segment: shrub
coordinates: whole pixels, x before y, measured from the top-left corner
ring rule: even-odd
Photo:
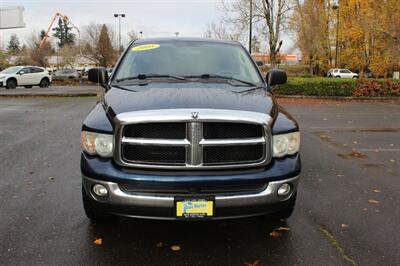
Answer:
[[[373,97],[386,96],[400,96],[400,80],[370,79],[352,80],[348,79],[326,78],[309,78],[291,77],[286,84],[277,86],[274,90],[277,94],[288,95],[320,96],[343,96],[366,97],[375,96]]]
[[[289,78],[287,83],[283,85],[279,85],[274,91],[278,94],[291,95],[322,96],[351,96],[353,91],[355,88],[356,82],[352,80],[339,79],[327,78],[307,78],[293,77]]]

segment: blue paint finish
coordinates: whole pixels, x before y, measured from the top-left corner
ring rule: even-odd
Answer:
[[[299,127],[298,124],[292,116],[284,109],[280,106],[279,106],[277,115],[272,126],[272,133],[273,135],[286,133],[299,131]]]
[[[106,113],[102,104],[103,103],[97,103],[96,105],[85,119],[82,126],[82,130],[98,132],[99,133],[105,133],[112,134],[113,132],[113,127],[110,121],[106,115]]]
[[[179,186],[191,185],[189,186],[206,185],[233,184],[239,184],[242,182],[265,180],[266,182],[280,180],[296,176],[300,173],[301,166],[300,157],[298,154],[280,159],[274,159],[267,167],[256,172],[247,173],[240,170],[226,174],[217,175],[215,174],[209,174],[195,175],[191,174],[183,175],[178,172],[174,175],[169,172],[168,175],[161,172],[153,172],[148,174],[138,173],[131,171],[127,171],[115,165],[111,159],[105,159],[92,156],[82,153],[81,160],[81,168],[82,174],[91,178],[118,183],[125,182],[142,182],[148,184]]]

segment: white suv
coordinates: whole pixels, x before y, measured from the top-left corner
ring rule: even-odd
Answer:
[[[356,79],[360,76],[358,74],[350,71],[351,70],[345,69],[330,69],[328,72],[327,76],[329,77],[342,78],[349,78]]]
[[[47,70],[43,68],[34,66],[13,66],[15,67],[10,67],[0,72],[0,87],[3,86],[9,89],[14,89],[18,86],[23,86],[26,88],[30,88],[33,86],[37,85],[41,87],[48,87],[51,83],[52,79],[51,76]]]

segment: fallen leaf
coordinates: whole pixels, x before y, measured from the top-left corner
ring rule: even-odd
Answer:
[[[96,238],[93,243],[96,245],[102,245],[102,238]]]
[[[390,159],[390,162],[395,162],[395,160],[394,159]]]
[[[163,247],[163,243],[162,242],[158,242],[156,245],[156,247],[160,248]]]
[[[353,141],[353,144],[357,144],[358,142],[357,141]]]
[[[341,174],[337,174],[337,177],[343,177],[343,175]]]
[[[274,230],[275,231],[270,232],[270,236],[276,238],[277,238],[281,236],[281,233],[278,232]]]
[[[244,265],[247,266],[255,266],[259,265],[260,261],[258,260],[254,261],[253,263],[245,262]]]
[[[172,251],[180,251],[181,249],[182,248],[178,245],[173,245],[170,247]]]
[[[326,119],[328,118],[323,118],[324,121],[328,120]]]
[[[378,193],[382,192],[378,189],[373,189],[373,192]]]
[[[363,211],[367,211],[369,209],[365,208],[364,207]]]
[[[343,228],[347,228],[350,227],[346,224],[341,224],[341,227]]]
[[[48,180],[54,180],[54,177],[50,176],[49,178],[48,176]]]
[[[378,201],[371,199],[367,201],[371,204],[379,204],[379,201]]]

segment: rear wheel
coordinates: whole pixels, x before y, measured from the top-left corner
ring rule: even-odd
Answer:
[[[96,221],[100,221],[109,219],[112,216],[110,215],[105,213],[98,209],[98,208],[93,202],[87,194],[85,189],[83,185],[82,186],[82,197],[84,210],[87,217],[91,220],[95,222]]]
[[[7,81],[6,86],[7,89],[15,89],[17,87],[17,83],[16,80],[12,79],[11,79]]]
[[[30,86],[23,86],[26,88],[32,88],[32,85],[28,85]]]
[[[43,78],[40,83],[39,86],[42,88],[49,87],[50,83],[49,79],[45,78]]]

